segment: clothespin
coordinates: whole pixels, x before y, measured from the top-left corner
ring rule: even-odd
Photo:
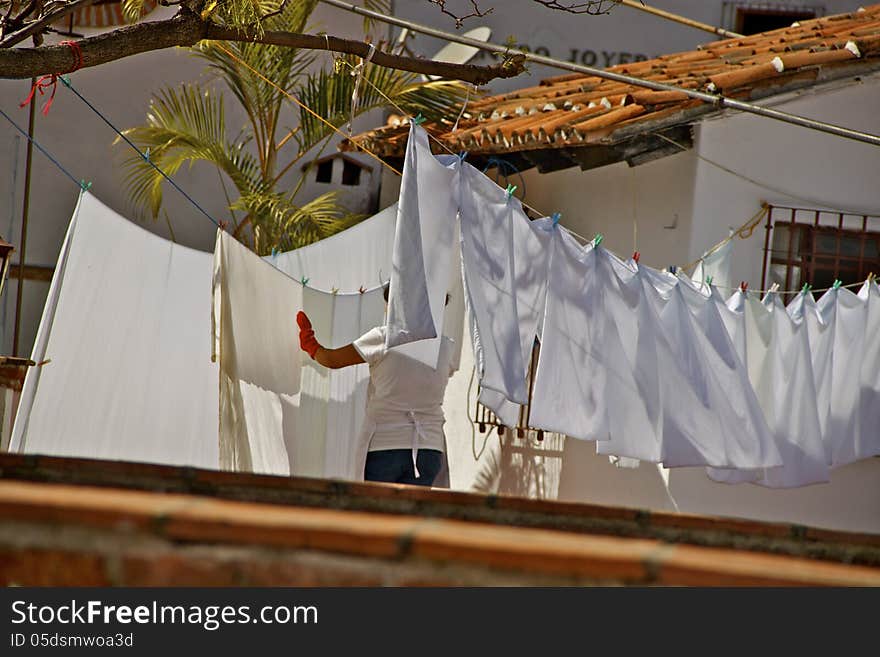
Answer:
[[[506,199],[510,199],[512,195],[513,195],[517,188],[517,186],[509,184],[508,183],[506,190]]]
[[[713,278],[714,277],[710,275],[706,277],[706,284],[710,286],[712,285]]]
[[[301,284],[305,287],[308,283],[310,279],[304,276],[301,279]]]
[[[466,158],[468,155],[468,151],[461,151],[458,155],[461,162],[464,162]]]
[[[71,88],[71,83],[69,75],[62,75],[58,78],[66,87]]]
[[[748,282],[744,281],[741,281],[740,288],[741,292],[746,295],[748,288]]]
[[[668,268],[669,273],[673,274],[673,275],[677,273],[677,267],[674,265],[670,265]]]
[[[809,283],[805,283],[803,287],[802,286],[801,294],[805,295],[810,291],[812,287]]]
[[[93,182],[89,181],[81,180],[79,184],[80,184],[80,186],[83,191],[88,191],[91,187]]]
[[[271,253],[271,257],[274,258],[277,256],[277,247],[273,247]]]
[[[143,153],[142,156],[145,161],[150,162],[150,149],[148,146]]]
[[[875,278],[876,278],[874,273],[873,272],[869,272],[867,279],[867,282],[871,283],[874,282]]]
[[[635,251],[632,256],[632,260],[637,263],[639,263],[640,257],[640,252],[636,251]]]
[[[836,290],[840,288],[843,282],[839,279],[835,279],[835,280],[832,286],[832,289]]]
[[[365,287],[363,285],[361,286],[360,286],[358,290],[360,294],[364,294],[366,291]]]
[[[426,121],[425,117],[420,113],[418,113],[418,114],[410,120],[416,125],[420,125]]]
[[[598,247],[601,243],[603,241],[604,237],[601,233],[597,233],[595,237],[594,236],[593,245],[594,247]]]
[[[554,227],[555,227],[559,224],[561,217],[561,213],[557,212],[554,212],[551,216],[552,222]]]
[[[331,290],[331,294],[336,295],[338,294],[339,290],[340,289],[336,287],[332,287]]]
[[[224,220],[219,220],[218,224],[217,224],[219,229],[223,231],[226,231],[228,224],[228,222]]]

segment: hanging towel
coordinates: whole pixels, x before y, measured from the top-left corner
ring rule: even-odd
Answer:
[[[290,474],[290,465],[285,440],[285,426],[292,430],[294,423],[285,419],[285,412],[293,414],[293,395],[299,392],[302,353],[297,343],[292,319],[303,306],[302,284],[276,269],[238,242],[224,230],[218,230],[214,256],[214,276],[212,325],[214,351],[211,356],[220,364],[220,464],[222,469],[277,474]]]
[[[86,191],[79,199],[57,264],[32,356],[42,366],[29,368],[15,422],[11,450],[16,452],[143,462],[217,469],[219,465],[217,437],[218,369],[210,360],[210,345],[207,339],[210,308],[211,255],[172,243],[123,218]]]
[[[445,298],[452,280],[453,252],[459,197],[460,159],[456,156],[434,156],[430,149],[427,133],[419,126],[411,124],[404,165],[393,253],[386,344],[389,348],[421,340],[434,339],[425,354],[420,354],[428,365],[437,366],[445,308]]]

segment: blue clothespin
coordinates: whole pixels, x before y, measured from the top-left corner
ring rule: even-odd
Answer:
[[[304,276],[301,279],[301,284],[305,287],[308,283],[310,279]]]
[[[150,149],[148,146],[143,153],[142,156],[145,161],[150,162]]]
[[[593,245],[594,247],[598,247],[601,243],[603,241],[604,237],[601,233],[597,233],[593,241]]]
[[[671,265],[668,267],[668,271],[673,274],[676,274],[677,272],[677,268],[675,265]]]
[[[552,222],[554,227],[556,227],[559,223],[561,219],[561,213],[557,212],[554,212],[551,216]]]
[[[801,294],[805,295],[810,291],[812,286],[808,283],[805,283],[801,291]]]
[[[81,180],[80,182],[80,186],[83,192],[84,191],[88,191],[92,186],[92,182],[90,181]]]
[[[468,155],[468,151],[461,151],[458,155],[461,162],[464,162]]]
[[[506,190],[506,199],[510,199],[512,195],[513,195],[517,188],[517,186],[509,184],[508,183]]]
[[[420,113],[419,112],[416,116],[411,119],[414,124],[416,125],[420,125],[426,121],[425,117]]]
[[[271,253],[271,257],[274,259],[277,255],[278,252],[276,247],[273,247]]]
[[[833,284],[832,289],[836,290],[840,288],[843,282],[839,279],[835,279],[834,283]]]

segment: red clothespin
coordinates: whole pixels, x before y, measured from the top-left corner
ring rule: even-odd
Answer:
[[[639,263],[640,257],[640,252],[636,251],[635,251],[632,256],[632,260],[637,263]]]
[[[748,283],[745,281],[741,281],[740,288],[743,293],[746,293],[748,288]]]
[[[360,294],[364,294],[366,291],[365,287],[362,285],[358,290]]]

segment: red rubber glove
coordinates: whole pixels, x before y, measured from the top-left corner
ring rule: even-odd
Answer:
[[[296,320],[300,330],[299,335],[301,349],[309,354],[313,360],[317,351],[321,346],[315,338],[311,323],[307,316],[303,311],[299,311],[296,316]]]

